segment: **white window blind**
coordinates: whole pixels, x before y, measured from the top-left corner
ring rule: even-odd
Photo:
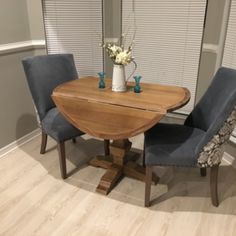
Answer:
[[[90,75],[96,75],[98,72],[103,70],[103,55],[102,48],[98,46],[101,41],[102,29],[102,0],[43,0],[43,8],[46,38],[48,52],[49,54],[64,53],[72,53],[74,56],[76,66],[80,77]]]
[[[191,93],[191,99],[189,103],[179,111],[183,113],[189,113],[192,109],[194,105],[195,94],[201,48],[206,4],[206,0],[145,0],[124,0],[122,8],[122,32],[127,36],[126,45],[127,46],[132,34],[132,25],[131,21],[133,8],[136,19],[137,28],[133,53],[138,66],[136,73],[141,75],[143,82],[157,83],[182,86],[187,87]],[[132,66],[128,66],[127,70],[131,70]]]
[[[231,0],[231,6],[230,11],[228,24],[226,37],[224,50],[222,64],[223,66],[231,68],[236,69],[236,0]],[[236,128],[233,133],[233,137],[236,137]],[[231,138],[232,141],[236,143],[236,142],[235,138]]]

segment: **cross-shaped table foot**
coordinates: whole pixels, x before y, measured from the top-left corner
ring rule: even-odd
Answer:
[[[98,156],[91,160],[89,164],[93,166],[107,169],[106,173],[102,177],[96,190],[101,193],[107,195],[114,187],[120,179],[124,176],[131,177],[145,182],[145,167],[141,166],[135,162],[138,158],[139,154],[130,151],[131,146],[131,142],[127,139],[123,139],[121,140],[114,140],[110,145],[110,149],[111,155],[107,156]],[[153,174],[152,178],[155,185],[159,181],[159,177]]]

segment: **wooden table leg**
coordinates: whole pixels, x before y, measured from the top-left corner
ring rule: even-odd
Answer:
[[[130,151],[132,143],[127,139],[124,139],[120,140],[114,140],[110,146],[110,151],[112,155],[113,159],[113,163],[121,166],[125,166],[123,165],[127,162],[126,155],[129,151]]]
[[[123,175],[122,166],[117,165],[113,164],[110,168],[108,168],[106,172],[102,177],[100,181],[98,187],[97,185],[96,191],[105,195],[107,195],[114,187],[119,180]]]
[[[105,165],[103,160],[100,165],[100,166],[103,165],[107,167],[108,167],[106,172],[102,177],[96,190],[101,193],[107,195],[112,189],[123,175],[123,171],[124,165],[126,162],[126,153],[130,150],[131,146],[131,142],[127,139],[123,139],[125,140],[114,140],[110,145],[110,150],[112,157],[112,164],[109,166],[106,159]]]
[[[107,195],[114,187],[117,183],[124,175],[143,181],[145,181],[145,168],[139,165],[135,162],[139,156],[135,153],[130,151],[132,143],[127,139],[123,139],[121,140],[114,140],[110,145],[110,150],[111,156],[98,156],[90,161],[89,164],[93,166],[107,169],[106,173],[102,177],[96,190],[98,192]],[[153,182],[156,184],[159,180],[158,176],[153,173]]]
[[[103,156],[99,155],[97,156],[91,160],[89,161],[89,165],[96,167],[100,167],[106,169],[110,168],[113,163],[113,159],[112,156],[108,155],[110,156]]]

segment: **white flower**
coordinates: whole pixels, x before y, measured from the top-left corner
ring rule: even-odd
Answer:
[[[110,48],[110,49],[114,55],[117,55],[118,53],[122,52],[122,48],[118,46],[114,45],[113,44]]]
[[[115,44],[108,43],[106,44],[102,44],[102,47],[105,48],[106,51],[113,62],[113,63],[122,65],[126,65],[130,63],[130,62],[134,60],[134,58],[132,56],[132,43],[125,51],[124,46],[118,46]]]
[[[121,52],[116,56],[115,61],[115,63],[118,64],[126,65],[132,61],[131,52],[132,51],[125,50]]]

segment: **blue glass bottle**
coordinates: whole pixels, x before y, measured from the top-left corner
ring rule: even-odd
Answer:
[[[98,73],[99,77],[99,82],[98,87],[101,89],[105,88],[105,81],[104,80],[105,76],[105,72],[100,72]]]
[[[134,92],[136,93],[140,93],[141,92],[140,81],[142,77],[139,75],[133,77],[135,81]]]

